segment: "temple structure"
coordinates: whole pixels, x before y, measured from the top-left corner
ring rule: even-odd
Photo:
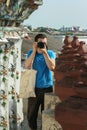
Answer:
[[[66,36],[64,40],[64,44],[62,48],[61,53],[58,58],[56,62],[56,68],[54,73],[56,81],[55,82],[55,94],[60,98],[62,102],[55,107],[55,118],[61,125],[63,130],[83,130],[81,129],[87,130],[86,122],[87,120],[87,115],[86,117],[87,111],[87,47],[85,42],[84,41],[80,41],[78,37],[76,36],[74,36],[72,40],[70,36]]]
[[[29,18],[30,15],[37,9],[38,9],[39,6],[43,4],[42,0],[0,0],[0,26],[6,27],[7,26],[19,26],[25,19]]]
[[[23,109],[23,104],[22,100],[19,95],[20,84],[21,68],[21,49],[23,37],[26,35],[27,31],[20,28],[20,24],[26,19],[41,5],[42,5],[42,0],[0,0],[0,130],[22,130],[21,125],[24,118]]]
[[[56,68],[54,72],[55,81],[54,88],[54,93],[49,94],[48,92],[45,96],[45,109],[42,114],[42,130],[87,130],[87,75],[87,48],[85,44],[82,40],[78,40],[81,39],[76,36],[74,36],[72,40],[69,36],[66,36],[64,40],[64,45],[61,51],[61,53],[56,60]],[[27,115],[27,110],[21,109],[26,106],[26,102],[24,101],[25,104],[23,106],[23,100],[20,98],[19,93],[20,86],[21,66],[21,47],[23,38],[26,34],[27,32],[21,28],[20,29],[20,24],[32,14],[39,6],[43,4],[43,0],[0,0],[0,130],[29,130],[29,128],[24,121],[25,121],[24,114]]]

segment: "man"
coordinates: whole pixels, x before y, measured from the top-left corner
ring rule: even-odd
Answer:
[[[29,125],[32,130],[36,130],[37,128],[37,120],[39,107],[41,104],[41,113],[44,109],[44,94],[49,92],[53,92],[53,74],[52,72],[55,68],[55,58],[56,58],[55,54],[52,50],[48,50],[47,43],[47,38],[45,34],[37,34],[35,37],[35,42],[33,44],[33,49],[29,51],[28,50],[27,58],[25,63],[25,67],[28,68],[30,68],[32,65],[33,62],[33,67],[36,71],[37,69],[36,81],[35,90],[36,98],[35,102],[34,107],[32,110],[32,111],[28,117]]]

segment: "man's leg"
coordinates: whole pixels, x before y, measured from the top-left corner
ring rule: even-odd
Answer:
[[[28,99],[28,118],[29,126],[32,130],[36,130],[37,128],[37,120],[38,114],[40,103],[40,99],[39,98],[41,97],[37,96],[36,97],[35,99],[31,98]]]

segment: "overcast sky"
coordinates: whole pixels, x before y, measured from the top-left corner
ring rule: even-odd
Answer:
[[[43,5],[39,6],[39,8],[31,14],[31,15],[28,19],[24,21],[24,24],[30,25],[34,28],[39,27],[49,27],[59,29],[59,28],[64,26],[67,27],[75,26],[79,26],[84,29],[87,29],[87,0],[43,0]]]

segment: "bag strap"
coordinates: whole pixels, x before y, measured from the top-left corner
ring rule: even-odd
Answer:
[[[31,65],[30,69],[33,69],[33,65],[35,57],[35,54],[34,57],[32,61],[32,65]]]

